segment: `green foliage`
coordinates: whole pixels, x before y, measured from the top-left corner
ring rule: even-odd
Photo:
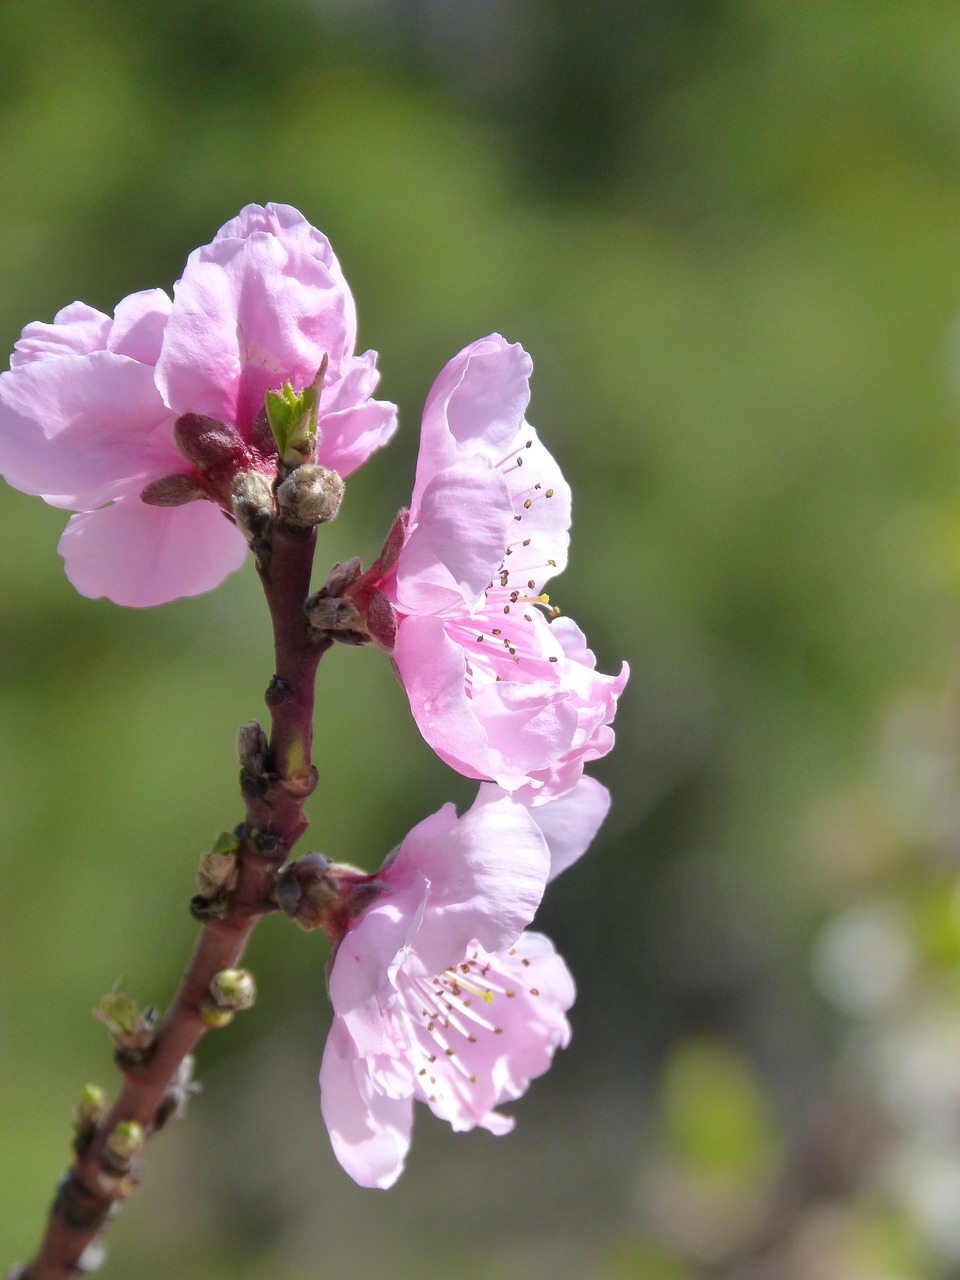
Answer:
[[[773,1163],[773,1136],[769,1105],[757,1080],[740,1057],[720,1044],[704,1040],[683,1042],[677,1046],[664,1070],[660,1105],[665,1143],[677,1159],[706,1176],[744,1181],[768,1176]]]
[[[960,541],[957,317],[960,313],[958,11],[952,3],[748,0],[448,7],[391,3],[72,4],[34,0],[0,31],[0,163],[8,178],[0,220],[0,334],[9,349],[23,325],[79,297],[108,311],[125,292],[173,283],[188,252],[249,200],[290,200],[329,235],[357,298],[362,344],[381,351],[382,393],[402,406],[399,440],[352,479],[340,516],[322,531],[318,570],[359,553],[369,564],[412,482],[418,412],[436,371],[461,345],[495,328],[525,343],[536,363],[530,414],[575,486],[572,562],[553,595],[584,627],[606,671],[626,655],[635,669],[618,721],[619,752],[597,769],[616,796],[609,828],[586,864],[552,889],[542,916],[578,978],[573,1046],[524,1105],[512,1138],[441,1134],[421,1115],[411,1168],[388,1198],[358,1192],[332,1163],[314,1095],[326,1018],[321,944],[267,920],[248,959],[262,992],[256,1009],[203,1049],[198,1074],[208,1088],[157,1145],[145,1184],[113,1229],[113,1274],[249,1279],[319,1273],[553,1277],[566,1273],[681,1280],[700,1272],[689,1251],[733,1240],[782,1148],[769,1099],[817,1077],[832,1048],[830,1016],[810,993],[807,952],[823,907],[809,814],[818,796],[853,777],[888,691],[941,674],[954,636]],[[71,1108],[83,1079],[107,1081],[105,1043],[88,1010],[117,972],[157,1003],[169,998],[195,931],[186,909],[199,852],[238,817],[233,729],[257,714],[271,665],[266,620],[249,568],[212,596],[140,614],[76,598],[53,551],[65,515],[6,489],[0,496],[0,767],[4,820],[0,878],[1,1265],[27,1253],[68,1146]],[[431,808],[472,794],[423,747],[382,654],[336,650],[321,666],[318,737],[343,727],[344,747],[325,754],[306,847],[370,868]],[[718,1224],[710,1240],[677,1242],[641,1193],[667,1153],[696,1174],[677,1203]],[[950,969],[959,951],[947,875],[927,892],[902,887],[927,965]],[[885,1210],[861,1251],[875,1271],[937,1276]]]

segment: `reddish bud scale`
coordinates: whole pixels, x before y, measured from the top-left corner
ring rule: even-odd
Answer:
[[[196,496],[204,496],[229,511],[234,483],[238,475],[245,472],[260,472],[268,476],[275,475],[276,460],[245,441],[235,427],[204,415],[189,413],[178,418],[174,426],[174,437],[178,450],[193,469],[188,475],[179,481],[179,487],[185,489],[184,480],[193,484],[199,492]],[[167,488],[174,490],[171,477],[164,477],[158,495],[164,496]],[[150,503],[155,482],[141,494],[142,499]]]
[[[285,865],[274,882],[273,895],[281,909],[302,928],[306,930],[322,927],[335,948],[349,926],[383,891],[385,884],[373,876],[342,864],[332,864],[321,854],[309,854]]]

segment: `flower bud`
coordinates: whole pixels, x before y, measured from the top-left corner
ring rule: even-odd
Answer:
[[[104,1163],[113,1173],[124,1173],[129,1171],[134,1159],[144,1147],[146,1139],[143,1128],[136,1120],[118,1122],[108,1137],[104,1150]]]
[[[208,1027],[217,1028],[229,1025],[235,1013],[252,1007],[256,994],[255,980],[248,971],[241,969],[226,969],[216,974],[210,982],[209,993],[200,1003],[199,1012]]]
[[[271,894],[279,906],[299,927],[308,931],[322,924],[325,911],[339,897],[339,888],[333,876],[329,874],[330,863],[322,854],[311,853],[287,864],[275,878]]]
[[[356,632],[362,637],[357,643],[366,642],[365,629],[361,615],[355,604],[347,598],[330,598],[323,595],[322,591],[305,602],[305,612],[311,627],[315,632],[328,633]],[[337,633],[336,638],[341,638]]]
[[[234,479],[231,490],[231,507],[237,526],[249,542],[263,538],[268,531],[275,514],[272,486],[268,477],[260,471],[240,471]]]
[[[235,885],[238,873],[237,856],[240,846],[239,838],[233,832],[222,832],[212,848],[201,855],[197,876],[199,895],[205,899],[212,899],[229,892]]]
[[[142,1009],[124,991],[121,983],[117,983],[110,992],[103,996],[93,1011],[95,1017],[106,1026],[116,1049],[117,1062],[124,1068],[140,1066],[148,1061],[153,1051],[159,1017],[157,1009],[149,1006]]]
[[[201,471],[222,468],[245,454],[244,441],[235,427],[204,415],[188,413],[179,417],[174,424],[174,440],[181,455]]]
[[[74,1117],[74,1149],[81,1154],[89,1145],[106,1110],[106,1095],[100,1087],[93,1084],[86,1084],[82,1090]]]
[[[201,1002],[199,1009],[200,1015],[207,1028],[217,1029],[227,1026],[234,1018],[234,1012],[230,1010],[219,1010],[208,997]]]
[[[321,925],[333,941],[343,935],[347,922],[361,914],[384,890],[384,883],[346,864],[332,864],[321,854],[311,853],[287,864],[273,881],[272,896],[278,905],[298,926],[308,931]]]
[[[228,969],[217,972],[210,984],[210,995],[216,1007],[221,1010],[242,1011],[250,1008],[254,1003],[256,995],[256,985],[252,974],[244,969]]]
[[[267,736],[259,722],[251,720],[240,727],[237,738],[237,751],[240,764],[244,773],[254,778],[262,778],[266,772],[269,747]]]
[[[312,463],[306,463],[295,468],[279,486],[276,493],[278,507],[282,518],[292,525],[307,528],[332,520],[338,512],[344,491],[344,481],[338,473]]]

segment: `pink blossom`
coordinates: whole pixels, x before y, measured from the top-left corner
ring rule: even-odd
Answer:
[[[527,930],[549,877],[583,854],[607,812],[610,797],[600,784],[586,777],[563,797],[530,809],[491,784],[484,784],[473,807],[459,819],[449,804],[413,829],[375,878],[383,892],[355,918],[347,914],[328,980],[335,1016],[320,1071],[322,1110],[338,1161],[361,1186],[389,1187],[401,1173],[410,1142],[415,1099],[423,1102],[457,1131],[478,1127],[503,1135],[514,1123],[496,1108],[521,1096],[534,1078],[548,1070],[555,1050],[569,1043],[570,1029],[565,1014],[574,1001],[574,985],[566,966],[545,937]]]
[[[319,409],[318,463],[346,476],[389,439],[395,428],[395,406],[370,399],[378,379],[373,351],[355,357],[356,319],[352,296],[327,240],[294,209],[285,205],[249,206],[219,230],[213,241],[192,253],[171,300],[159,289],[124,297],[110,317],[78,301],[60,311],[52,324],[28,324],[0,381],[0,472],[11,485],[74,512],[60,543],[68,576],[80,592],[132,606],[152,605],[210,589],[241,564],[247,547],[243,536],[223,514],[223,494],[210,484],[195,496],[213,499],[173,506],[150,505],[139,497],[146,486],[170,476],[196,476],[195,469],[177,448],[173,425],[182,414],[199,414],[226,424],[236,438],[235,467],[275,474],[276,458],[254,423],[267,391],[289,382],[297,392],[311,383],[327,359]]]
[[[581,631],[567,618],[549,622],[544,584],[566,565],[571,492],[555,461],[525,419],[532,362],[523,348],[494,334],[467,347],[444,368],[427,398],[407,534],[393,573],[381,585],[397,611],[398,625],[393,657],[421,734],[443,760],[467,776],[492,779],[509,791],[524,787],[553,795],[574,786],[586,761],[605,755],[614,743],[610,723],[629,672],[625,663],[617,677],[599,674]]]

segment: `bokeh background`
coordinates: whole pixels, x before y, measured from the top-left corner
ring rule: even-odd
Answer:
[[[423,1111],[405,1176],[389,1194],[357,1190],[334,1162],[318,1110],[315,1079],[327,1026],[323,940],[267,920],[249,956],[262,990],[258,1007],[201,1048],[202,1095],[152,1149],[143,1186],[111,1230],[109,1274],[225,1280],[398,1277],[504,1280],[591,1276],[603,1280],[947,1280],[960,1272],[960,10],[951,0],[319,0],[9,1],[0,34],[0,346],[76,297],[109,311],[124,293],[175,281],[189,252],[248,201],[288,200],[330,236],[358,300],[362,345],[379,349],[383,395],[401,404],[399,439],[351,480],[341,517],[322,537],[319,564],[373,554],[412,481],[420,405],[440,366],[467,342],[495,329],[525,344],[536,362],[531,418],[573,482],[573,556],[553,598],[585,627],[604,671],[632,662],[614,755],[593,770],[614,791],[614,811],[589,857],[552,887],[540,918],[578,977],[573,1044],[520,1104],[513,1136],[455,1135]],[[234,729],[259,713],[270,664],[266,620],[250,565],[213,595],[139,613],[75,596],[54,550],[65,515],[5,488],[0,502],[0,1264],[28,1257],[67,1149],[69,1117],[83,1082],[112,1083],[107,1040],[88,1010],[119,976],[139,998],[162,1005],[174,988],[195,932],[186,910],[198,853],[238,818]],[[417,819],[473,789],[431,757],[381,654],[339,650],[320,668],[317,789],[307,846],[372,869]]]

